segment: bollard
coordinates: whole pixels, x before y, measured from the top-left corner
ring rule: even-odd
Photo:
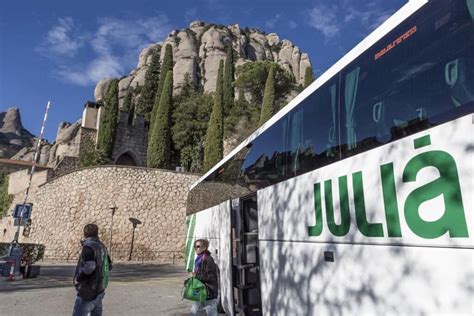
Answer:
[[[7,281],[14,281],[14,263],[15,265],[14,261],[12,264],[11,262],[11,266]]]
[[[28,269],[28,265],[29,267],[28,262],[25,266],[25,268],[23,278],[26,279],[27,279]]]

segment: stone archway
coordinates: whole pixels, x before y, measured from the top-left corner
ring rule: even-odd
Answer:
[[[123,153],[119,156],[118,157],[115,162],[116,165],[135,166],[138,166],[138,163],[135,155],[132,153],[128,151],[128,152]]]

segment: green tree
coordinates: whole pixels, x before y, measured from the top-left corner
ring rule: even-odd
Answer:
[[[168,70],[161,95],[159,104],[150,134],[148,146],[147,159],[147,165],[151,168],[158,168],[167,169],[171,168],[172,156],[171,130],[172,116],[172,105],[173,101],[172,97],[173,89],[173,72]]]
[[[133,88],[129,88],[129,89],[123,103],[122,110],[128,113],[129,114],[128,119],[128,124],[131,125],[132,125],[134,116],[135,114],[135,106],[133,102]]]
[[[234,102],[234,90],[232,84],[234,80],[234,67],[233,56],[232,45],[229,45],[227,49],[227,56],[225,62],[223,80],[223,102],[224,114],[228,114]]]
[[[184,167],[187,171],[194,172],[203,172],[204,141],[210,114],[213,104],[213,99],[212,95],[199,93],[191,89],[187,90],[182,90],[182,93],[173,101],[175,108],[173,115],[174,122],[172,130],[172,136],[174,148],[179,159],[179,164]]]
[[[314,80],[313,72],[312,67],[307,67],[305,71],[304,80],[304,86],[305,88],[309,86]]]
[[[86,138],[81,145],[81,149],[79,153],[79,161],[81,167],[88,167],[105,164],[110,162],[104,153],[97,149],[96,149],[94,141],[90,138]]]
[[[246,101],[244,96],[244,92],[241,87],[239,90],[239,98],[231,109],[229,113],[225,118],[225,122],[224,137],[232,137],[237,140],[238,143],[242,141],[246,138],[258,127],[258,123],[260,115],[259,107]]]
[[[295,82],[294,76],[275,62],[267,61],[258,61],[254,62],[248,62],[236,68],[236,79],[234,84],[237,89],[241,88],[250,93],[252,97],[252,103],[258,104],[262,104],[263,98],[263,93],[270,68],[274,66],[275,97],[277,99],[281,98],[293,88],[294,88]]]
[[[3,172],[0,172],[0,220],[3,216],[7,215],[9,208],[13,200],[13,195],[9,195],[8,192],[8,183],[9,181],[8,174]]]
[[[206,134],[206,137],[204,149],[204,171],[208,170],[219,161],[223,158],[223,154],[223,86],[222,80],[223,74],[223,61],[221,60],[219,65],[217,79],[216,90],[214,98],[214,103]]]
[[[160,51],[156,50],[152,55],[151,62],[146,72],[144,84],[140,92],[140,97],[137,103],[137,114],[144,116],[149,123],[151,113],[154,103],[156,92],[158,87],[160,72]],[[138,91],[135,92],[138,93]]]
[[[110,84],[104,97],[103,104],[102,113],[100,119],[100,124],[98,132],[97,143],[97,148],[102,152],[108,157],[111,157],[115,138],[115,130],[117,125],[118,115],[118,80],[114,79]]]
[[[154,100],[154,104],[151,116],[150,123],[150,130],[153,129],[154,121],[155,116],[156,118],[156,113],[158,110],[161,99],[161,96],[167,76],[167,72],[172,72],[173,68],[173,63],[172,46],[168,43],[165,48],[165,53],[162,64],[161,69],[160,77],[156,93]]]
[[[266,80],[265,89],[261,111],[259,123],[259,127],[260,126],[270,119],[273,116],[275,108],[275,92],[274,73],[274,69],[275,68],[271,67]]]

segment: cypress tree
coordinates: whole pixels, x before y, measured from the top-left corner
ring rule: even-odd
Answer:
[[[305,71],[304,80],[304,86],[305,88],[309,86],[314,80],[312,67],[307,67]]]
[[[122,106],[122,110],[125,112],[129,112],[131,108],[132,104],[132,93],[130,89],[129,89],[125,98]]]
[[[105,95],[103,100],[104,104],[102,109],[102,113],[100,118],[100,122],[97,140],[97,147],[99,151],[104,153],[107,157],[111,158],[115,137],[115,130],[117,125],[118,115],[118,80],[114,79],[110,84]]]
[[[133,91],[132,89],[129,89],[123,103],[122,110],[123,108],[123,111],[127,112],[129,116],[128,117],[128,124],[131,125],[132,125],[134,116],[134,112],[135,110],[134,105],[132,101]]]
[[[233,58],[232,45],[229,45],[227,51],[227,56],[225,62],[224,72],[223,79],[223,103],[224,113],[228,113],[233,104],[234,100],[234,90],[232,84],[234,80],[234,67]]]
[[[274,73],[274,69],[275,68],[271,67],[267,77],[264,94],[259,123],[259,127],[260,126],[271,118],[273,115],[275,104],[275,94]]]
[[[156,112],[158,109],[161,98],[161,94],[164,88],[164,86],[167,75],[168,72],[173,70],[173,63],[172,46],[168,43],[165,48],[165,53],[162,64],[161,69],[160,77],[158,85],[154,99],[154,104],[153,109],[151,114],[150,125],[150,130],[153,130],[154,119],[156,116]]]
[[[171,149],[171,134],[172,114],[173,72],[168,70],[164,84],[159,103],[154,120],[155,124],[153,124],[150,133],[147,156],[147,166],[153,168],[160,168],[167,169],[171,168],[171,160],[172,156]]]
[[[222,81],[223,73],[223,61],[221,60],[219,65],[217,79],[216,89],[213,108],[211,114],[206,134],[204,153],[204,170],[206,171],[222,159],[223,155],[223,79]]]
[[[137,114],[143,115],[148,122],[150,121],[150,114],[153,108],[156,92],[158,87],[160,71],[160,51],[153,52],[151,63],[145,75],[145,79],[143,87],[141,90],[141,95],[138,101],[137,108]]]

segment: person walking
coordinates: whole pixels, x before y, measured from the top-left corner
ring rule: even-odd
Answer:
[[[74,306],[73,312],[72,316],[85,316],[90,314],[92,316],[101,316],[103,311],[102,302],[105,294],[105,290],[108,284],[109,272],[112,268],[112,264],[106,248],[100,240],[98,236],[99,227],[94,224],[86,224],[83,230],[85,240],[81,240],[82,251],[77,264],[73,281],[77,291],[77,295]]]
[[[197,255],[195,262],[193,275],[198,279],[205,284],[207,291],[207,298],[205,302],[198,302],[194,301],[191,308],[190,315],[198,315],[202,310],[206,311],[208,316],[217,316],[218,296],[218,282],[217,267],[208,249],[209,243],[206,239],[197,239],[194,244],[194,248]]]

